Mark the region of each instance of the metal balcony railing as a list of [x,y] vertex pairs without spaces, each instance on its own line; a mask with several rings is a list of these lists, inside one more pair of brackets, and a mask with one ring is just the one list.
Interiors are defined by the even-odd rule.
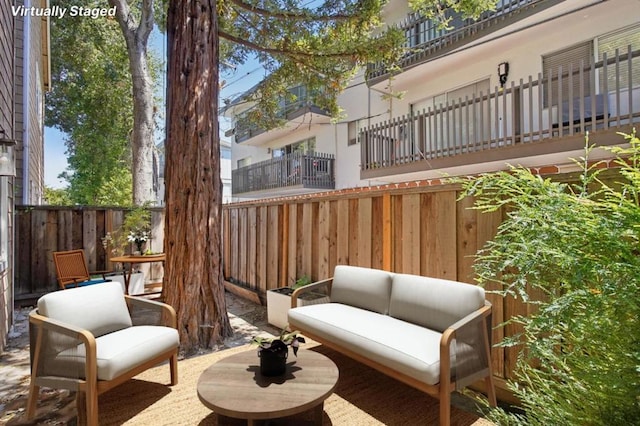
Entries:
[[[450,18],[449,29],[442,28],[438,23],[428,19],[417,13],[411,14],[396,26],[404,31],[406,38],[405,47],[408,49],[397,65],[403,69],[427,61],[432,57],[474,40],[480,36],[499,29],[558,3],[558,0],[499,0],[495,10],[484,12],[477,20],[463,19],[459,13],[447,11],[446,16]],[[367,65],[367,78],[369,83],[373,84],[385,78],[389,71],[381,61]]]
[[422,163],[422,168],[414,166],[412,171],[431,169],[433,160],[460,156],[460,165],[478,161],[477,156],[464,161],[465,155],[482,151],[486,153],[509,148],[515,159],[518,155],[519,146],[523,155],[530,155],[536,151],[522,148],[548,140],[581,135],[588,131],[613,130],[640,122],[640,50],[632,51],[630,45],[624,54],[617,52],[609,59],[605,54],[601,61],[567,69],[561,67],[545,76],[539,74],[536,80],[530,77],[503,89],[497,87],[487,93],[479,93],[470,98],[458,99],[374,125],[361,131],[361,177],[401,173],[397,168],[404,165]]
[[295,153],[246,166],[232,171],[232,193],[236,194],[256,191],[271,190],[296,187],[322,189],[335,189],[335,157],[331,154],[327,154],[314,152],[305,154]]

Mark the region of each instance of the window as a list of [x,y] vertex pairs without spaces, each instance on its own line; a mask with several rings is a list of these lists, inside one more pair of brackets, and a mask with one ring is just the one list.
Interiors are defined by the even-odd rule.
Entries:
[[[605,53],[608,59],[615,57],[617,48],[620,55],[626,54],[630,45],[633,51],[640,49],[640,25],[633,26],[596,38],[598,61],[603,60]],[[636,86],[640,85],[640,61],[634,59],[632,62],[631,79],[626,62],[618,71],[614,63],[607,67],[607,87],[609,91],[616,89],[616,72],[619,72],[619,80],[620,88],[629,88],[631,84]],[[604,87],[603,75],[601,72],[600,79],[600,87]]]
[[[543,79],[543,88],[544,106],[547,107],[558,104],[559,88],[559,81],[558,76],[560,69],[562,73],[560,89],[560,94],[563,101],[568,100],[571,92],[573,98],[585,96],[590,96],[591,92],[590,82],[590,71],[594,56],[593,51],[593,43],[590,41],[567,48],[542,57]],[[551,79],[551,100],[549,97],[548,79]],[[580,69],[583,69],[582,80],[580,77]],[[571,69],[571,79],[569,74]]]
[[348,122],[348,146],[351,146],[356,144],[360,142],[360,130],[359,121],[357,120],[353,120],[355,121]]
[[247,157],[237,160],[237,167],[238,169],[244,167],[245,167],[251,164],[251,157]]
[[223,159],[230,160],[231,158],[231,149],[227,147],[221,147],[220,152],[220,158]]
[[306,139],[290,144],[280,148],[272,149],[272,158],[277,158],[294,153],[308,154],[312,154],[315,150],[315,137]]

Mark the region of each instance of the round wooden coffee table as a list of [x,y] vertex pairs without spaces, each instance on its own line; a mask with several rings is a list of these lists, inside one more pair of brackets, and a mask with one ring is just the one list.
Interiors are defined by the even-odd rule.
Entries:
[[336,387],[339,375],[338,369],[334,362],[322,354],[307,350],[300,350],[296,358],[290,350],[285,375],[276,377],[264,377],[260,373],[257,349],[238,353],[218,361],[204,371],[198,380],[197,391],[200,401],[218,415],[247,420],[249,425],[253,425],[255,420],[274,419],[301,413],[314,408],[314,424],[322,425],[324,401],[329,397]]

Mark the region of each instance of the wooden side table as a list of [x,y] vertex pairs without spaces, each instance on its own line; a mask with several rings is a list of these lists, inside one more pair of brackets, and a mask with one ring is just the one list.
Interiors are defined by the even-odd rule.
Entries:
[[332,394],[337,384],[339,372],[334,362],[322,354],[307,350],[299,350],[297,358],[290,352],[285,375],[276,377],[265,377],[260,374],[257,350],[249,350],[231,356],[218,361],[203,372],[198,381],[197,390],[200,401],[218,415],[247,420],[249,425],[254,425],[256,420],[272,419],[290,416],[314,409],[314,424],[322,425],[324,401]]
[[[147,255],[127,255],[114,257],[110,258],[110,261],[116,263],[122,263],[123,267],[123,271],[125,284],[125,294],[128,294],[129,285],[131,276],[133,269],[134,264],[150,263],[157,262],[165,262],[165,256],[164,252],[159,254]],[[127,271],[127,264],[129,264],[129,268]]]

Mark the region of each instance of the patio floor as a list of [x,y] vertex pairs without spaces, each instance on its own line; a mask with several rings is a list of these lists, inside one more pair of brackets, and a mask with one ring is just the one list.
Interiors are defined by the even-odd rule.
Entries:
[[[25,423],[24,414],[29,383],[29,351],[28,328],[28,313],[33,308],[23,308],[16,311],[16,323],[13,331],[9,336],[7,349],[0,356],[0,420],[0,424],[16,424],[23,425],[36,423]],[[234,330],[234,337],[225,340],[224,344],[208,351],[202,351],[203,354],[241,346],[249,343],[254,336],[261,334],[278,334],[279,330],[267,323],[266,307],[258,305],[226,292],[227,305],[231,323]],[[50,417],[45,420],[47,425],[76,425],[75,396],[69,392],[43,388],[41,392],[38,406],[41,410],[52,413]],[[474,408],[475,404],[470,398],[454,393],[452,397],[452,404],[457,408],[477,414]]]

